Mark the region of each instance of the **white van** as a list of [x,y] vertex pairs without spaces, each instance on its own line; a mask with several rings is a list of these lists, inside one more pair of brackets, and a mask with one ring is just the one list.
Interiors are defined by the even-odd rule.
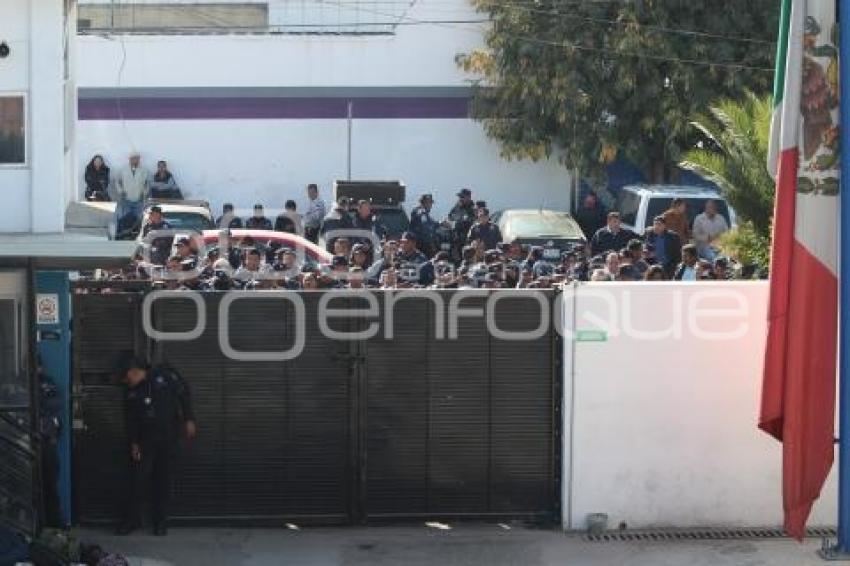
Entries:
[[621,188],[616,199],[616,209],[620,214],[622,225],[641,235],[647,228],[652,226],[653,219],[670,208],[671,203],[674,198],[683,198],[687,204],[688,223],[692,225],[695,216],[704,211],[706,200],[712,200],[716,202],[718,212],[726,219],[729,226],[734,228],[737,224],[735,213],[733,209],[717,191],[708,188],[696,186],[668,185],[628,185]]

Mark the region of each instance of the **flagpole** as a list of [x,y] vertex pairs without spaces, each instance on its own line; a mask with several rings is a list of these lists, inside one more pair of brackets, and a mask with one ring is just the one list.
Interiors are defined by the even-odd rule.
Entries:
[[838,551],[846,556],[850,553],[850,0],[838,0],[837,5],[840,25],[839,42],[840,88],[841,173],[840,208],[840,274],[839,333],[839,476]]

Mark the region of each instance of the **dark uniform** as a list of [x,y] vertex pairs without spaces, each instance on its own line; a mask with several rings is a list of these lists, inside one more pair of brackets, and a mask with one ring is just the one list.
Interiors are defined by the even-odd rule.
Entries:
[[477,223],[470,229],[467,241],[481,240],[484,244],[485,250],[495,249],[502,238],[501,232],[497,225],[491,222],[487,222],[486,224]]
[[243,222],[241,218],[234,215],[231,211],[219,217],[216,221],[216,226],[220,228],[239,229],[243,228]]
[[591,240],[591,252],[593,256],[598,255],[613,251],[619,252],[622,248],[626,247],[631,240],[635,239],[639,239],[639,236],[630,230],[623,228],[614,233],[606,226],[596,231]]
[[403,271],[406,269],[414,270],[418,276],[415,281],[421,285],[428,285],[432,284],[435,278],[434,266],[423,253],[418,250],[409,255],[399,252],[397,259]]
[[452,256],[456,259],[463,257],[461,252],[467,241],[467,236],[475,218],[475,205],[470,201],[464,205],[456,204],[450,211],[447,218],[452,227],[453,236],[452,247]]
[[253,216],[246,220],[245,224],[245,228],[249,229],[266,230],[273,230],[273,225],[271,221],[264,216],[260,217]]
[[424,206],[420,205],[412,210],[410,222],[410,230],[417,236],[420,248],[428,257],[432,257],[436,252],[436,234],[439,223],[430,216],[430,210]]
[[58,442],[61,429],[62,402],[55,382],[39,370],[39,383],[40,389],[39,402],[39,430],[41,435],[42,480],[43,496],[43,503],[45,515],[45,525],[52,527],[62,527],[58,486],[59,470]]
[[[150,262],[159,265],[163,265],[169,257],[173,240],[173,234],[168,236],[154,237],[150,243]],[[171,230],[171,226],[167,221],[163,220],[157,223],[147,222],[142,229],[142,236],[147,237],[150,232],[161,230]]]
[[125,530],[129,531],[139,523],[141,502],[146,488],[150,486],[154,527],[163,534],[168,515],[168,507],[178,448],[178,443],[183,424],[194,420],[188,386],[176,372],[163,368],[155,368],[148,371],[145,379],[135,387],[128,387],[125,396],[126,423],[129,444],[139,446],[141,457],[132,463],[132,479],[125,525]]

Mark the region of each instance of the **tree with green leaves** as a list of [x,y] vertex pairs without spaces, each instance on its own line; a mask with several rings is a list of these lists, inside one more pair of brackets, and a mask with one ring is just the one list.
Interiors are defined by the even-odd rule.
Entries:
[[745,262],[757,264],[760,268],[767,269],[775,184],[767,168],[767,161],[773,105],[771,95],[758,96],[748,92],[739,100],[724,99],[711,106],[707,111],[696,114],[691,124],[702,140],[698,147],[687,151],[680,166],[693,171],[717,184],[725,197],[735,210],[740,221],[740,229],[726,238],[725,244]]
[[740,97],[746,89],[759,93],[770,91],[780,4],[774,0],[636,0],[625,1],[523,0],[471,0],[479,11],[488,14],[491,24],[485,35],[486,47],[459,55],[458,64],[479,79],[475,90],[474,115],[482,120],[489,135],[500,141],[504,156],[538,160],[556,153],[569,168],[579,168],[585,176],[600,177],[606,164],[622,156],[641,166],[652,181],[668,181],[684,151],[696,142],[689,119],[715,99]]
[[698,148],[691,149],[684,154],[680,167],[694,171],[718,185],[726,198],[741,218],[752,223],[758,233],[766,237],[770,235],[774,198],[774,182],[767,168],[767,160],[771,121],[773,108],[771,96],[767,95],[760,97],[748,92],[741,100],[724,99],[713,105],[706,111],[695,115],[692,125],[704,139]]

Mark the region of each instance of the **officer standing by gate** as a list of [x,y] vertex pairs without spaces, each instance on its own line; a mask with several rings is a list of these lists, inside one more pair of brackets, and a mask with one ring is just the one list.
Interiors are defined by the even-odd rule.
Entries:
[[189,439],[195,438],[196,428],[188,387],[176,371],[164,368],[149,368],[145,362],[133,356],[128,356],[121,366],[122,376],[126,384],[125,405],[128,441],[132,463],[131,483],[125,519],[116,532],[120,535],[129,534],[140,525],[140,507],[144,492],[150,488],[153,516],[153,533],[159,537],[167,534],[168,505],[175,467],[180,434],[183,429]]

